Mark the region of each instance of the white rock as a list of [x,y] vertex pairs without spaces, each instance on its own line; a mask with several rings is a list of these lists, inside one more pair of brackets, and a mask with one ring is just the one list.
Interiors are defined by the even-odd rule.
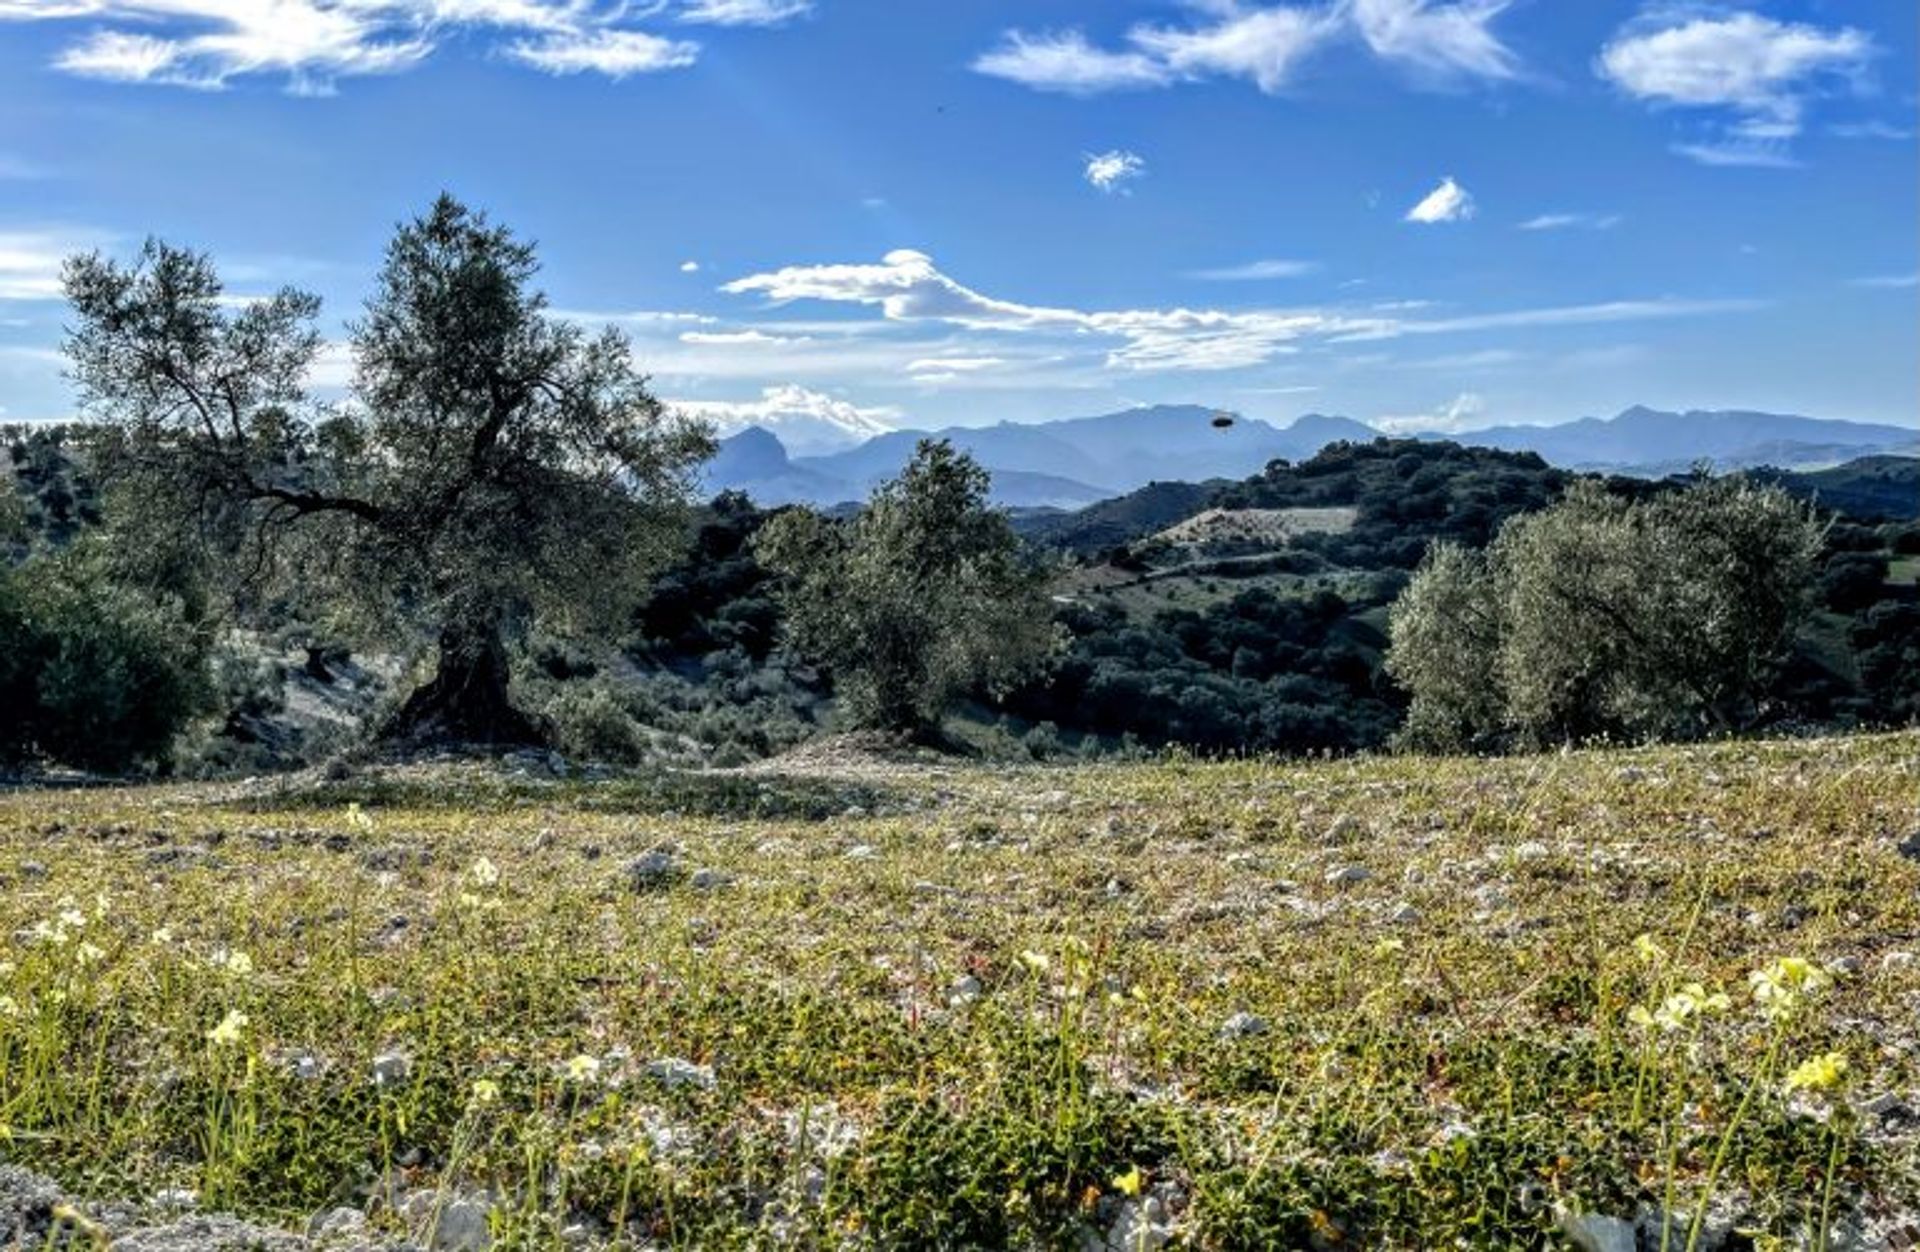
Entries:
[[1222,1024],[1218,1035],[1223,1038],[1239,1038],[1263,1035],[1269,1032],[1270,1026],[1266,1019],[1245,1010],[1235,1013]]
[[411,1058],[407,1053],[398,1049],[390,1049],[376,1055],[371,1062],[371,1080],[378,1086],[397,1086],[405,1083],[411,1075]]
[[1403,903],[1390,914],[1389,920],[1397,924],[1411,924],[1419,921],[1422,915],[1413,905]]
[[677,858],[671,850],[661,848],[652,850],[629,862],[625,870],[629,889],[638,892],[655,891],[670,885],[682,875],[683,871]]
[[679,1057],[667,1057],[652,1061],[645,1068],[646,1074],[671,1088],[690,1084],[705,1089],[714,1088],[716,1081],[714,1071],[710,1066],[698,1065]]
[[717,890],[730,884],[731,880],[730,876],[720,869],[704,867],[694,871],[689,881],[693,887],[700,890]]
[[1326,872],[1325,881],[1332,885],[1350,885],[1370,880],[1373,876],[1373,872],[1364,866],[1354,865],[1336,867]]
[[1585,1252],[1635,1252],[1637,1246],[1634,1226],[1625,1220],[1600,1214],[1579,1214],[1563,1211],[1558,1218],[1559,1228],[1575,1246]]
[[1163,1205],[1157,1197],[1147,1196],[1138,1200],[1128,1199],[1119,1205],[1112,1219],[1103,1230],[1084,1229],[1079,1242],[1080,1252],[1158,1252],[1170,1242],[1175,1231]]
[[1526,841],[1516,846],[1513,850],[1513,857],[1518,860],[1534,860],[1543,859],[1550,855],[1550,850],[1545,843],[1538,841]]
[[983,987],[979,979],[971,975],[965,975],[955,981],[949,989],[949,1004],[954,1007],[963,1007],[977,1001],[983,993]]

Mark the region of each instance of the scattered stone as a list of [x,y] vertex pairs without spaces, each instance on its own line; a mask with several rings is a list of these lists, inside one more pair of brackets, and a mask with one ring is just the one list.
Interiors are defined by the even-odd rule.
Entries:
[[1389,915],[1389,920],[1396,924],[1410,924],[1418,922],[1422,916],[1419,910],[1410,904],[1403,903]]
[[1336,867],[1326,872],[1325,881],[1331,885],[1341,886],[1356,884],[1370,880],[1373,876],[1372,871],[1364,866],[1350,865]]
[[1517,860],[1529,861],[1544,859],[1550,855],[1550,848],[1543,842],[1530,840],[1518,844],[1513,850],[1513,857]]
[[1080,1252],[1157,1252],[1168,1245],[1175,1232],[1165,1206],[1157,1196],[1148,1195],[1138,1199],[1128,1198],[1113,1206],[1111,1219],[1101,1229],[1083,1228],[1078,1246]]
[[704,867],[694,871],[689,881],[695,889],[707,891],[717,890],[729,886],[732,880],[731,876],[719,869]]
[[22,879],[39,880],[44,880],[49,877],[49,870],[44,863],[33,860],[24,860],[18,863],[17,871]]
[[270,1229],[224,1216],[196,1216],[166,1225],[133,1230],[113,1240],[111,1245],[115,1252],[308,1252],[306,1239],[288,1232]]
[[166,1188],[156,1193],[153,1198],[154,1206],[161,1209],[182,1210],[191,1210],[197,1208],[199,1203],[198,1191],[188,1188]]
[[1859,974],[1863,967],[1863,963],[1860,957],[1853,955],[1849,955],[1828,963],[1827,968],[1829,972],[1837,976],[1848,977]]
[[679,1057],[667,1057],[652,1061],[645,1068],[645,1074],[670,1088],[692,1085],[705,1089],[712,1089],[717,1082],[712,1067],[698,1065]]
[[983,986],[979,979],[971,975],[965,975],[953,982],[949,989],[948,1001],[951,1007],[964,1007],[977,1001],[983,993]]
[[411,1075],[411,1057],[400,1049],[389,1049],[376,1055],[371,1062],[371,1077],[376,1086],[386,1087],[403,1085]]
[[1229,1017],[1222,1025],[1219,1032],[1220,1037],[1230,1039],[1259,1036],[1267,1034],[1271,1027],[1266,1019],[1247,1011],[1240,1011]]
[[1340,814],[1330,825],[1325,836],[1326,842],[1339,843],[1353,839],[1365,832],[1364,824],[1357,818],[1349,814]]
[[1906,1105],[1895,1092],[1884,1092],[1860,1102],[1857,1108],[1862,1116],[1882,1118],[1904,1116],[1908,1111]]
[[1896,845],[1897,852],[1902,856],[1910,860],[1920,861],[1920,832],[1914,832]]
[[491,1206],[483,1200],[474,1198],[459,1198],[448,1203],[440,1212],[432,1228],[428,1244],[429,1252],[487,1252],[492,1243],[489,1217]]
[[1637,1245],[1635,1228],[1633,1224],[1619,1218],[1594,1213],[1578,1214],[1563,1210],[1559,1215],[1557,1224],[1562,1232],[1582,1252],[1635,1252]]
[[874,858],[877,854],[876,850],[870,845],[864,843],[855,845],[847,850],[846,855],[848,859],[857,860],[869,860]]
[[676,855],[667,848],[656,848],[645,853],[628,863],[625,872],[628,887],[632,892],[643,893],[661,890],[671,886],[686,874]]
[[345,1242],[365,1242],[368,1223],[366,1215],[358,1209],[342,1206],[316,1214],[309,1222],[307,1232],[309,1240],[322,1246]]

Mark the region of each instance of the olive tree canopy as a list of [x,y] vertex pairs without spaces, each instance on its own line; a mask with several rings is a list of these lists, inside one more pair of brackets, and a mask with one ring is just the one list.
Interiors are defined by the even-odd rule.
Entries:
[[920,733],[936,728],[941,714],[957,695],[973,687],[1002,691],[1040,667],[1059,644],[1047,591],[1048,572],[1024,553],[1004,514],[988,507],[989,472],[944,440],[923,440],[902,474],[878,488],[856,518],[838,523],[806,509],[787,510],[768,523],[757,540],[758,559],[783,576],[780,589],[792,642],[800,653],[829,667],[852,720],[863,726]]
[[64,284],[76,318],[65,343],[84,413],[105,425],[102,460],[123,536],[218,576],[244,607],[270,592],[352,605],[358,625],[429,631],[438,641],[438,669],[386,727],[389,735],[494,742],[537,741],[541,728],[509,701],[504,639],[535,620],[567,634],[628,610],[638,586],[663,553],[695,466],[712,451],[707,430],[666,413],[634,366],[626,340],[612,329],[595,336],[549,315],[532,246],[445,195],[422,216],[398,228],[362,317],[350,327],[351,382],[341,403],[319,403],[308,388],[324,350],[317,297],[288,288],[262,300],[229,300],[209,257],[151,240],[130,266],[93,254],[69,260]]

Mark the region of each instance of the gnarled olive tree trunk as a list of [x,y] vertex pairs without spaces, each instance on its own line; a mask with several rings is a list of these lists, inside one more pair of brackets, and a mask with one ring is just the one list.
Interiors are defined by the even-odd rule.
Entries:
[[514,706],[509,693],[509,666],[499,623],[492,621],[450,623],[441,630],[437,671],[431,680],[414,691],[382,731],[382,739],[411,743],[446,742],[500,745],[545,745],[550,733],[541,720]]

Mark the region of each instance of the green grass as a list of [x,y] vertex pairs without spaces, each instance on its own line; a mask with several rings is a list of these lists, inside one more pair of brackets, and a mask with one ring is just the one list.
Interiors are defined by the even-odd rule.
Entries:
[[[318,1208],[353,1204],[399,1233],[404,1197],[490,1193],[500,1247],[556,1247],[569,1224],[621,1246],[1060,1246],[1148,1201],[1185,1247],[1552,1246],[1556,1211],[1699,1210],[1706,1195],[1761,1241],[1814,1242],[1920,1196],[1920,1145],[1854,1105],[1920,1084],[1916,1031],[1920,937],[1920,866],[1897,853],[1920,811],[1920,737],[1909,735],[1479,761],[1413,759],[1000,769],[842,762],[840,776],[726,775],[544,784],[452,770],[289,790],[179,787],[0,795],[0,1099],[0,1152],[97,1198],[195,1188],[203,1204],[298,1224]],[[1747,979],[1785,956],[1850,970],[1765,1017]],[[1730,998],[1665,1030],[1634,1021],[1695,981]],[[1846,1064],[1832,1088],[1787,1091],[1787,1074],[1830,1051]],[[635,890],[628,864],[665,845],[679,871]],[[662,1081],[666,1059],[711,1068],[712,1084]],[[372,1080],[380,1056],[407,1058],[404,1080]],[[1237,1013],[1257,1015],[1265,1031],[1222,1032]],[[1328,873],[1351,865],[1372,876],[1338,885]]]

